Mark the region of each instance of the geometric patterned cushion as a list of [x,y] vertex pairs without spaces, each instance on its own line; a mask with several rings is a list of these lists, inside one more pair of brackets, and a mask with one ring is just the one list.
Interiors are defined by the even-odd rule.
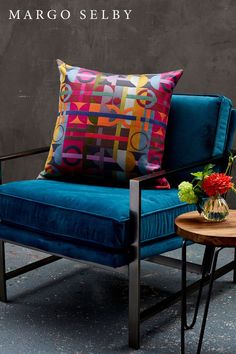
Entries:
[[146,174],[160,169],[164,148],[165,137],[172,92],[183,72],[182,70],[173,71],[159,74],[123,75],[110,74],[68,65],[58,59],[58,65],[60,73],[60,86],[58,115],[50,150],[43,173],[44,177],[70,179],[78,181],[93,179],[107,181],[125,182],[131,178]]

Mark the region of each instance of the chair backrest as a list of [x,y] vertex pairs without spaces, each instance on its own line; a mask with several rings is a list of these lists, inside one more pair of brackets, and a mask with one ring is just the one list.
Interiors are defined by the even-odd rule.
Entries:
[[[232,104],[231,100],[223,96],[211,95],[174,94],[172,98],[169,120],[167,131],[165,153],[163,163],[164,168],[172,169],[189,164],[189,163],[202,161],[223,153],[232,145],[236,119],[236,115],[234,110],[232,110]],[[181,178],[186,178],[186,172],[182,175],[177,176]]]

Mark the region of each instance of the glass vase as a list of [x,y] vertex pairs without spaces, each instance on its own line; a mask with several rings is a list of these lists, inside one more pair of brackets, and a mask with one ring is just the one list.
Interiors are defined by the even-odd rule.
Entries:
[[216,196],[210,197],[209,197],[205,202],[203,206],[202,213],[202,214],[206,220],[213,222],[220,222],[225,220],[229,213],[229,208],[227,203],[224,198],[219,195]]

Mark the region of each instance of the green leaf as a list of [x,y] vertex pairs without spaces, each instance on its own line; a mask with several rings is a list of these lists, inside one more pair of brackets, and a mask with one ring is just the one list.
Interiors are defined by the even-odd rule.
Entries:
[[196,173],[192,173],[190,174],[198,178],[202,178],[203,174],[202,172],[194,172]]
[[209,175],[213,172],[213,168],[216,166],[213,164],[209,164],[205,166],[203,170],[203,173],[204,177],[205,177]]

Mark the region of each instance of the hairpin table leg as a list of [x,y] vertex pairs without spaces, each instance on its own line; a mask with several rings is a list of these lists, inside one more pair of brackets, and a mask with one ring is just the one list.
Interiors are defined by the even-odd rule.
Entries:
[[209,285],[207,297],[205,306],[203,318],[202,323],[199,340],[197,352],[197,354],[200,354],[201,350],[202,344],[205,328],[207,318],[209,307],[211,296],[213,285],[215,272],[217,263],[218,255],[220,251],[223,248],[216,248],[214,254],[213,262],[211,272]]
[[187,244],[186,240],[183,240],[182,249],[182,290],[181,317],[181,354],[184,354],[185,352],[185,326],[187,321],[186,316],[186,242]]
[[233,277],[233,283],[236,283],[236,248],[234,248],[234,262]]
[[186,300],[186,253],[187,241],[183,239],[182,250],[182,296],[181,319],[181,353],[184,354],[185,352],[185,330],[192,329],[196,322],[203,288],[205,279],[210,273],[210,281],[208,294],[207,301],[205,307],[204,318],[201,332],[199,342],[199,351],[201,348],[204,332],[208,310],[213,283],[218,254],[221,248],[216,250],[215,247],[210,246],[206,246],[203,260],[202,269],[202,276],[201,280],[197,299],[195,307],[194,315],[191,323],[189,325],[187,321]]

